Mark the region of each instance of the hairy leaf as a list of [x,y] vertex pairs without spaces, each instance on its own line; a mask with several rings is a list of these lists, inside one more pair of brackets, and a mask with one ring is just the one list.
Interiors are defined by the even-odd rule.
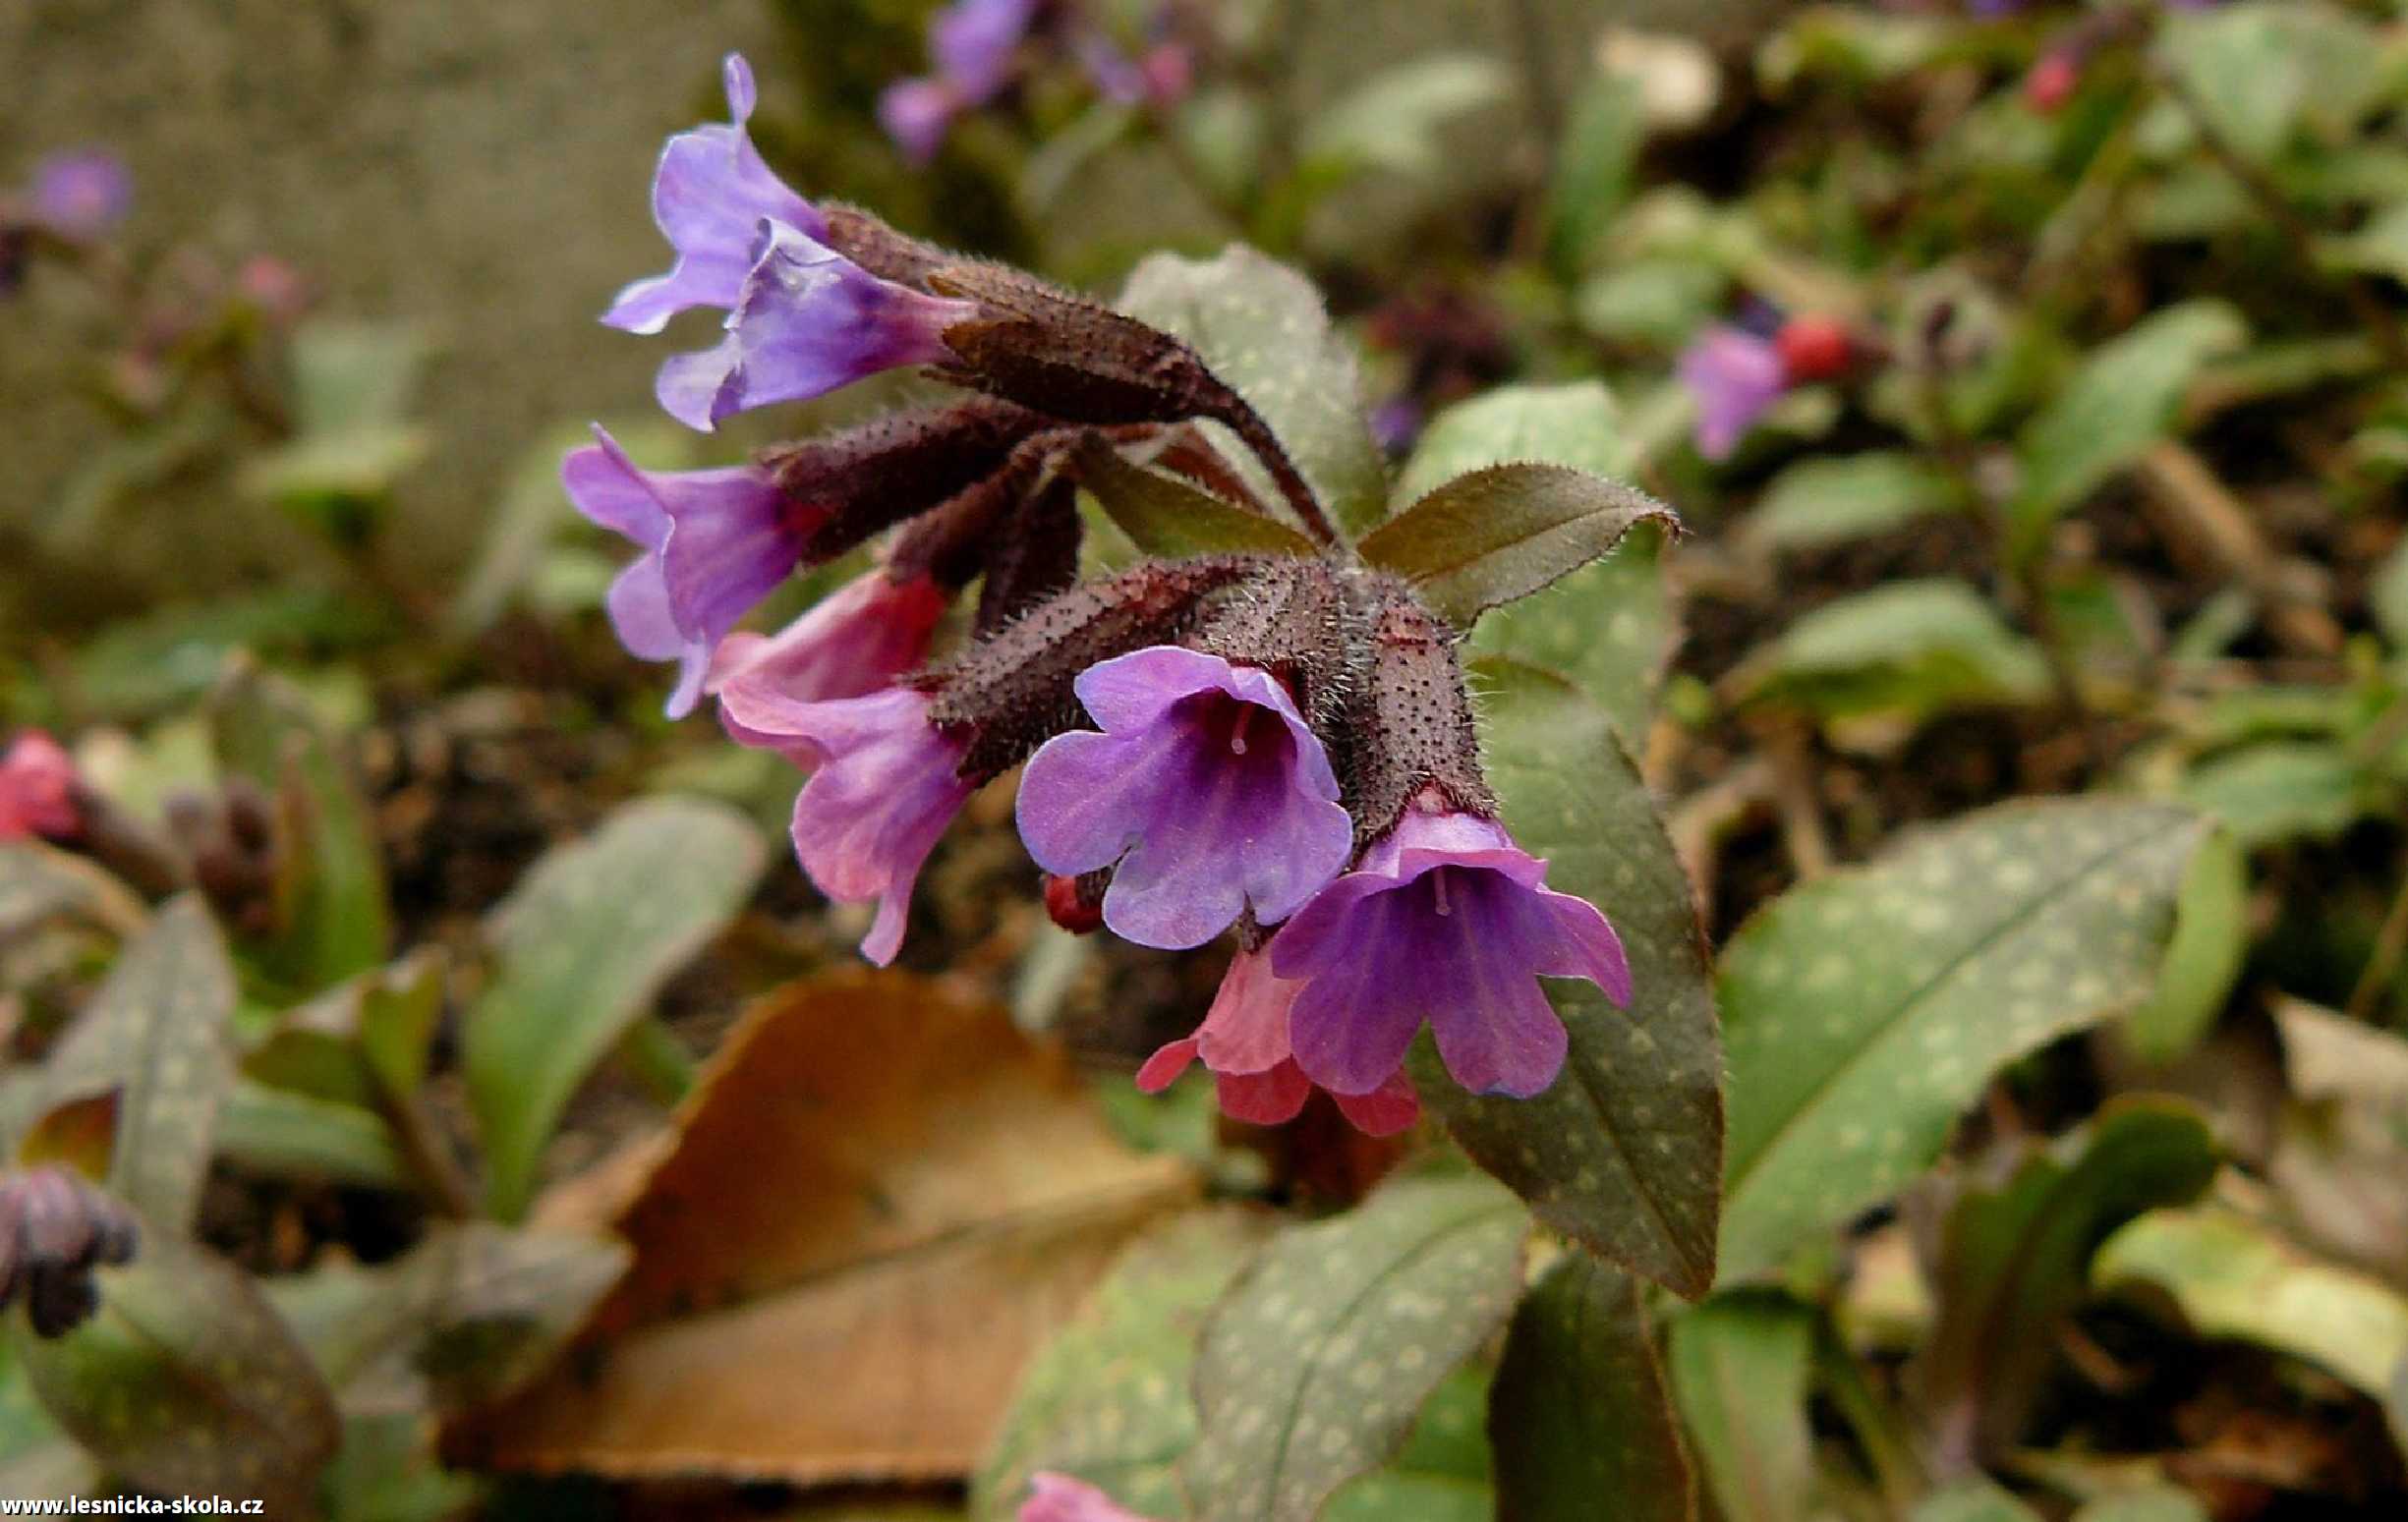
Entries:
[[1624,943],[1635,986],[1631,1010],[1617,1009],[1584,981],[1550,981],[1548,991],[1572,1038],[1565,1071],[1545,1093],[1524,1100],[1468,1095],[1445,1076],[1425,1042],[1413,1057],[1416,1087],[1473,1157],[1526,1200],[1543,1222],[1604,1257],[1689,1296],[1703,1293],[1713,1280],[1723,1136],[1721,1074],[1712,986],[1691,889],[1641,779],[1599,709],[1560,680],[1509,661],[1482,658],[1471,667],[1483,699],[1486,761],[1505,805],[1505,819],[1523,848],[1550,862],[1549,886],[1586,898],[1608,913]]
[[1143,554],[1168,558],[1226,553],[1311,555],[1315,547],[1303,535],[1280,521],[1224,500],[1178,477],[1132,463],[1111,446],[1096,439],[1079,451],[1079,479],[1112,520]]
[[1360,546],[1365,559],[1413,583],[1433,608],[1460,628],[1469,629],[1481,612],[1529,594],[1610,552],[1634,525],[1648,521],[1676,531],[1680,522],[1671,509],[1636,489],[1578,470],[1543,464],[1508,464],[1470,472],[1434,489],[1365,537]]
[[2103,799],[2003,805],[1918,836],[1876,863],[1801,885],[1760,912],[1726,946],[1718,976],[1730,1063],[1730,1140],[1724,1242],[1726,1279],[1768,1273],[1794,1250],[1894,1191],[1934,1160],[1957,1117],[2003,1064],[2146,998],[2153,985],[2188,861],[2208,826],[2198,815],[2166,806]]

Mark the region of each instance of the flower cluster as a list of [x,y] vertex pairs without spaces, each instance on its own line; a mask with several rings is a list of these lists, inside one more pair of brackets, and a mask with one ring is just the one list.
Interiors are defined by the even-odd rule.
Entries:
[[[1267,423],[1178,339],[1015,272],[915,242],[855,208],[808,203],[766,169],[745,134],[751,76],[732,58],[725,72],[732,122],[676,136],[662,154],[653,200],[676,265],[624,291],[604,320],[646,333],[688,305],[726,311],[722,344],[663,366],[659,398],[672,416],[705,430],[729,412],[813,395],[881,369],[915,365],[969,394],[770,450],[748,465],[684,473],[642,470],[605,434],[567,457],[562,479],[580,510],[638,546],[608,608],[632,653],[678,664],[671,713],[714,696],[727,733],[805,771],[791,829],[801,867],[830,899],[878,905],[863,952],[882,965],[899,952],[921,866],[975,790],[1021,767],[1015,817],[1057,920],[1163,949],[1192,948],[1233,931],[1238,951],[1202,1026],[1155,1054],[1138,1081],[1156,1090],[1201,1059],[1232,1115],[1268,1123],[1290,1118],[1318,1086],[1366,1131],[1396,1131],[1417,1114],[1404,1062],[1423,1024],[1455,1079],[1478,1092],[1529,1097],[1556,1080],[1568,1040],[1537,980],[1580,977],[1627,1003],[1631,978],[1616,934],[1598,908],[1545,886],[1545,865],[1513,843],[1482,774],[1455,633],[1403,582],[1359,563]],[[1081,581],[1076,484],[1105,466],[1172,475],[1236,508],[1286,520],[1321,545],[1320,555],[1227,554],[1151,561]],[[874,567],[773,636],[736,625],[785,578],[875,541]],[[978,595],[960,648],[930,662],[946,609],[975,582]],[[1278,492],[1267,500],[1202,423],[1233,435]]]
[[1855,357],[1856,343],[1846,327],[1831,317],[1806,314],[1744,325],[1720,322],[1701,331],[1684,351],[1676,365],[1679,378],[1696,406],[1695,442],[1700,455],[1715,462],[1729,457],[1755,423],[1793,386],[1840,376]]
[[1121,105],[1170,104],[1185,96],[1191,85],[1192,61],[1188,46],[1172,36],[1168,10],[1158,11],[1151,29],[1156,35],[1141,55],[1132,56],[1103,28],[1062,0],[955,0],[933,15],[929,28],[930,74],[896,81],[882,93],[877,111],[882,125],[909,160],[923,165],[934,158],[962,113],[987,105],[1010,86],[1030,46],[1049,42],[1077,62],[1099,94]]

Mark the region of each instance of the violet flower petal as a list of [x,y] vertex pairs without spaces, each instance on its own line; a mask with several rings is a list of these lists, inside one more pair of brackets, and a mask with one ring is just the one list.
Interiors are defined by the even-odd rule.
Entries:
[[1773,342],[1732,325],[1715,325],[1703,331],[1683,353],[1677,365],[1679,378],[1696,402],[1695,441],[1700,454],[1709,460],[1726,459],[1756,421],[1782,394],[1787,385],[1785,366]]
[[827,227],[819,211],[768,168],[745,130],[758,98],[751,71],[741,55],[730,53],[721,66],[731,124],[702,126],[671,137],[662,149],[653,188],[653,217],[677,255],[669,272],[626,285],[602,319],[609,325],[638,333],[658,333],[672,314],[693,307],[730,308],[736,304],[753,261],[756,230],[765,218],[823,237]]

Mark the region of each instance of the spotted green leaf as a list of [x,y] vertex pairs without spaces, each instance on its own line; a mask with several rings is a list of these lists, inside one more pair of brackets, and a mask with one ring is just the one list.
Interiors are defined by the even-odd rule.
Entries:
[[1494,1522],[1499,1505],[1491,1480],[1491,1453],[1482,1425],[1493,1372],[1476,1359],[1451,1373],[1427,1398],[1402,1450],[1390,1464],[1346,1483],[1323,1508],[1318,1522],[1390,1522],[1405,1516],[1416,1522]]
[[2101,798],[2003,805],[1918,836],[1880,861],[1801,885],[1765,908],[1731,940],[1718,980],[1729,1057],[1730,1125],[1723,1247],[1727,1280],[1773,1271],[1791,1252],[1901,1187],[1935,1158],[1956,1119],[2000,1067],[2057,1038],[2132,1006],[2150,992],[2171,927],[2174,901],[2207,822],[2188,810]]
[[1722,1167],[1722,1069],[1711,982],[1691,887],[1643,783],[1601,710],[1564,681],[1511,661],[1483,657],[1470,667],[1482,699],[1484,755],[1509,826],[1525,849],[1549,862],[1549,886],[1589,899],[1606,912],[1622,936],[1635,987],[1630,1011],[1619,1010],[1584,981],[1549,980],[1548,992],[1571,1037],[1567,1066],[1552,1088],[1529,1099],[1474,1097],[1448,1080],[1424,1042],[1412,1060],[1415,1081],[1426,1102],[1477,1161],[1526,1200],[1542,1221],[1600,1255],[1687,1295],[1702,1294],[1714,1279],[1718,1180]]
[[302,991],[311,991],[384,963],[392,934],[380,848],[373,821],[335,734],[299,687],[245,661],[238,664],[211,697],[210,717],[219,763],[227,773],[246,777],[277,801],[287,834],[278,891],[284,925],[268,960],[272,972]]
[[1360,546],[1364,559],[1412,583],[1430,606],[1461,629],[1469,629],[1482,612],[1533,593],[1610,552],[1634,527],[1646,522],[1676,533],[1680,522],[1670,508],[1633,487],[1579,470],[1544,464],[1504,464],[1459,476],[1427,494],[1364,537]]
[[2203,1335],[2251,1341],[2317,1364],[2379,1402],[2389,1394],[2395,1374],[2408,1358],[2408,1298],[2372,1276],[2316,1259],[2276,1235],[2269,1226],[2213,1205],[2150,1212],[2131,1222],[2102,1246],[2092,1266],[2092,1280],[2104,1291],[2146,1283],[2170,1296],[2188,1323]]
[[268,1516],[301,1516],[315,1476],[336,1447],[338,1428],[331,1395],[295,1336],[247,1276],[221,1260],[153,1224],[132,1266],[99,1274],[100,1307],[93,1319],[62,1338],[32,1337],[22,1318],[9,1319],[9,1336],[42,1401],[62,1427],[114,1473],[147,1492],[264,1497]]
[[1209,261],[1156,254],[1137,266],[1120,297],[1119,310],[1188,340],[1217,374],[1260,413],[1343,530],[1358,534],[1380,521],[1386,498],[1386,466],[1364,421],[1355,355],[1332,326],[1319,294],[1305,277],[1250,248],[1233,245]]
[[1553,464],[1605,476],[1627,475],[1632,463],[1618,404],[1603,384],[1593,380],[1562,384],[1506,385],[1445,409],[1428,423],[1400,473],[1391,497],[1396,507],[1403,507],[1463,474],[1496,465],[1520,462]]
[[1814,1317],[1804,1307],[1781,1297],[1743,1294],[1721,1296],[1677,1315],[1670,1327],[1667,1363],[1673,1393],[1706,1485],[1725,1522],[1795,1522],[1809,1515],[1815,1468],[1806,1407],[1814,1338]]
[[1506,1522],[1579,1522],[1592,1516],[1596,1496],[1620,1497],[1616,1516],[1631,1522],[1689,1522],[1696,1513],[1695,1488],[1636,1279],[1577,1251],[1552,1268],[1517,1310],[1490,1398],[1489,1429],[1496,1456],[1498,1516]]
[[539,862],[487,923],[498,960],[493,978],[465,1017],[464,1059],[470,1101],[485,1140],[488,1168],[488,1204],[496,1215],[514,1219],[526,1207],[540,1155],[572,1092],[646,1009],[661,983],[734,917],[766,864],[760,832],[737,810],[694,799],[659,798],[624,806],[587,839],[555,850]]
[[1506,1322],[1520,1287],[1520,1261],[1529,1214],[1484,1177],[1399,1179],[1345,1215],[1285,1233],[1270,1244],[1213,1311],[1198,1351],[1194,1382],[1202,1437],[1180,1468],[1199,1522],[1251,1522],[1264,1517],[1311,1517],[1345,1482],[1378,1466],[1406,1437],[1425,1398],[1443,1377]]
[[198,895],[185,895],[160,910],[150,929],[128,945],[102,986],[48,1057],[41,1080],[45,1108],[115,1091],[117,1098],[107,1185],[159,1227],[180,1234],[190,1231],[207,1169],[220,1109],[236,1079],[228,1026],[237,999],[234,974],[218,931]]
[[1998,1189],[1972,1189],[1957,1202],[1945,1224],[1933,1278],[1938,1291],[1938,1318],[1920,1365],[1921,1398],[1949,1451],[1997,1456],[2018,1439],[2058,1352],[2055,1329],[2084,1298],[2091,1255],[2116,1228],[2148,1209],[2189,1202],[2207,1186],[2216,1168],[2216,1147],[2203,1118],[2181,1101],[2149,1099],[2112,1104],[2084,1137],[2030,1157]]
[[1304,536],[1280,521],[1231,503],[1179,478],[1130,462],[1111,446],[1096,440],[1079,453],[1080,482],[1143,554],[1172,558],[1222,553],[1311,555],[1315,547]]
[[1054,1340],[1028,1370],[996,1440],[972,1480],[971,1515],[1000,1522],[1015,1517],[1035,1472],[1056,1470],[1099,1486],[1144,1516],[1183,1516],[1185,1507],[1174,1467],[1196,1439],[1197,1421],[1189,1390],[1198,1333],[1208,1313],[1265,1234],[1264,1217],[1234,1209],[1182,1214],[1133,1243],[1096,1290],[1076,1322]]

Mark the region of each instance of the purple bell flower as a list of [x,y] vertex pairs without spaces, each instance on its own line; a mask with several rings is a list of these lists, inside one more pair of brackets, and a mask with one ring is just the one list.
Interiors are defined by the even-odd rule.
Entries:
[[1104,732],[1071,732],[1049,740],[1027,763],[1017,801],[1018,827],[1031,856],[1047,871],[1066,877],[1118,865],[1102,904],[1105,924],[1128,940],[1165,950],[1198,946],[1224,930],[1248,907],[1264,925],[1286,919],[1343,869],[1351,847],[1351,825],[1326,754],[1284,686],[1267,672],[1195,650],[1161,645],[1098,663],[1077,677],[1074,692]]
[[798,702],[764,684],[734,683],[720,693],[722,710],[739,739],[790,754],[803,747],[820,761],[795,802],[791,833],[799,862],[820,891],[834,902],[878,901],[877,915],[860,949],[876,965],[889,965],[900,947],[913,887],[929,853],[976,787],[958,774],[964,747],[930,724],[928,695],[895,686],[863,697],[817,702]]
[[945,360],[944,329],[979,314],[977,303],[931,296],[874,275],[793,226],[765,218],[760,224],[750,269],[725,320],[726,338],[710,350],[673,357],[661,365],[655,389],[659,403],[670,416],[704,432],[735,413],[774,403],[810,400],[886,369]]
[[640,659],[679,661],[679,678],[666,706],[670,717],[681,717],[695,706],[717,645],[753,606],[794,570],[814,515],[785,499],[767,473],[750,466],[684,472],[648,472],[636,466],[606,430],[595,425],[596,444],[571,451],[562,462],[561,480],[572,502],[585,517],[633,540],[643,552],[614,582],[605,603],[621,643]]
[[724,638],[713,657],[706,690],[722,696],[722,721],[741,744],[782,751],[797,765],[809,770],[824,760],[808,742],[747,732],[727,713],[729,692],[740,693],[735,702],[750,710],[766,703],[802,704],[868,696],[925,661],[936,628],[951,599],[947,592],[926,574],[898,582],[882,568],[862,575],[813,605],[774,637],[739,631]]
[[1727,459],[1755,421],[1783,394],[1788,384],[1787,368],[1774,342],[1731,325],[1714,325],[1694,338],[1678,360],[1678,377],[1696,401],[1697,417],[1694,435],[1697,448],[1707,460]]
[[912,165],[924,166],[934,160],[963,104],[953,90],[940,79],[915,78],[896,81],[882,90],[876,112],[883,128]]
[[1038,9],[1037,0],[957,0],[934,17],[930,26],[931,52],[939,75],[965,105],[976,106],[994,98],[1009,81],[1014,55],[1026,36]]
[[766,219],[818,238],[826,234],[825,220],[812,204],[785,185],[762,160],[745,128],[758,100],[755,82],[745,59],[731,52],[722,65],[731,124],[704,126],[670,137],[661,153],[653,186],[653,216],[677,254],[669,272],[626,285],[602,319],[606,324],[636,333],[658,333],[672,315],[691,307],[731,308],[737,304],[752,264],[759,226]]
[[1434,791],[1425,791],[1356,866],[1306,904],[1270,943],[1278,976],[1304,982],[1290,1012],[1290,1043],[1304,1075],[1338,1095],[1370,1094],[1395,1074],[1426,1017],[1449,1072],[1468,1090],[1525,1098],[1548,1089],[1560,1070],[1569,1041],[1536,978],[1585,977],[1617,1004],[1627,1006],[1633,986],[1623,947],[1604,914],[1582,899],[1544,888],[1545,863],[1520,850],[1497,821],[1452,810]]
[[29,195],[31,220],[56,236],[78,242],[95,241],[114,228],[130,210],[133,191],[131,174],[122,159],[102,148],[64,151],[44,158],[35,167]]

